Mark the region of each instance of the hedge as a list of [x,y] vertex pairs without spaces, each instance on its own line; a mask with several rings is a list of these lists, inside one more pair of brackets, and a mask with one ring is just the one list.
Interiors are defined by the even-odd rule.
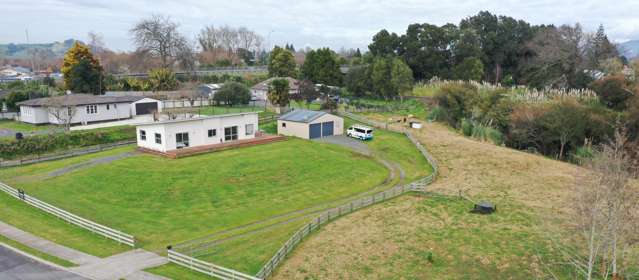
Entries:
[[0,158],[5,159],[13,159],[33,155],[40,155],[53,152],[59,150],[103,144],[116,142],[135,139],[135,127],[129,126],[122,126],[118,127],[106,128],[92,130],[67,132],[27,137],[21,140],[9,139],[0,139]]

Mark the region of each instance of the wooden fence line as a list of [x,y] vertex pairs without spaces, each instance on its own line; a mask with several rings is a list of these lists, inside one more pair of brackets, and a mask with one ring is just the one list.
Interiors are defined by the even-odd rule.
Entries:
[[5,167],[12,167],[31,164],[48,161],[67,158],[82,155],[104,151],[119,147],[136,143],[136,140],[129,140],[127,141],[122,141],[114,143],[102,144],[93,146],[86,148],[81,148],[56,154],[51,154],[40,157],[25,159],[14,160],[6,161],[0,160],[0,168]]
[[[410,132],[409,130],[403,129],[399,130],[391,128],[390,130],[402,133],[407,136],[431,165],[433,169],[433,173],[415,182],[406,185],[394,187],[388,190],[355,200],[341,206],[325,211],[316,218],[293,234],[293,235],[260,270],[256,276],[262,279],[265,279],[271,276],[276,267],[280,264],[291,251],[298,244],[307,236],[315,230],[319,229],[321,226],[331,220],[350,213],[361,208],[377,203],[391,199],[410,191],[424,191],[426,186],[430,184],[435,180],[438,173],[438,164],[432,156]],[[360,117],[349,112],[340,112],[342,115],[363,123],[379,128],[388,129],[389,127],[386,123],[378,122]]]
[[[324,211],[294,233],[274,255],[260,270],[255,277],[244,274],[241,277],[231,273],[236,271],[205,262],[178,252],[174,250],[168,250],[169,260],[174,263],[199,272],[226,280],[247,280],[265,279],[271,276],[273,272],[277,267],[296,246],[308,235],[317,230],[330,221],[347,214],[362,208],[397,197],[408,192],[414,191],[421,192],[436,179],[438,172],[438,164],[432,156],[410,132],[409,130],[403,129],[399,130],[392,128],[390,130],[401,133],[407,136],[433,168],[433,172],[429,175],[414,182],[404,185],[394,187],[390,189],[357,199],[333,208]],[[388,125],[384,123],[362,118],[349,112],[338,112],[342,115],[371,126],[383,129],[389,129]]]
[[196,271],[215,277],[225,280],[260,280],[259,278],[236,271],[194,258],[169,249],[168,252],[168,257],[167,255],[169,261],[178,265],[186,267],[192,270]]
[[134,248],[135,244],[135,238],[131,235],[102,225],[81,217],[56,207],[24,193],[24,191],[16,189],[0,182],[0,190],[30,205],[53,215],[70,223],[88,230],[94,233],[98,234],[116,241],[119,243],[128,245]]

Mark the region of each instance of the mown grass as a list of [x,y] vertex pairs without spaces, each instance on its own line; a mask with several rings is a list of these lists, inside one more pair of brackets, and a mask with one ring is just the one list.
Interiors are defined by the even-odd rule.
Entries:
[[27,123],[17,121],[9,120],[0,120],[0,129],[8,129],[17,132],[27,133],[28,134],[37,131],[51,129],[57,127],[53,125],[35,125]]
[[[296,210],[359,193],[379,184],[389,173],[381,164],[337,146],[296,139],[291,139],[287,141],[172,160],[146,154],[142,154],[104,164],[83,168],[56,177],[48,178],[48,173],[60,167],[79,162],[77,158],[3,170],[0,178],[10,185],[25,189],[27,193],[79,215],[134,235],[142,247],[153,250],[161,250],[167,245]],[[97,157],[118,152],[110,151],[91,155]],[[353,176],[361,179],[352,180]]]
[[3,243],[21,251],[49,262],[65,267],[72,267],[77,265],[66,260],[44,253],[36,249],[30,247],[1,235],[0,236],[0,243]]
[[117,242],[107,239],[82,228],[72,225],[45,212],[31,206],[3,192],[0,192],[0,204],[2,208],[0,212],[0,220],[6,223],[43,238],[62,245],[67,246],[100,257],[105,257],[132,249],[125,245],[119,245]]

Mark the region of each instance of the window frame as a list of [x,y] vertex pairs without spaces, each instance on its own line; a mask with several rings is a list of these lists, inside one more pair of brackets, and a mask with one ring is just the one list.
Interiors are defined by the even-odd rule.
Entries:
[[[238,132],[238,126],[232,126],[228,127],[225,127],[224,130],[224,141],[234,141],[239,139]],[[230,131],[230,133],[227,133],[227,129],[231,130]]]
[[162,135],[159,133],[154,133],[155,139],[155,143],[158,144],[162,144],[162,138],[161,140]]
[[207,133],[208,137],[211,138],[216,137],[217,135],[217,129],[209,129]]
[[98,106],[94,104],[89,104],[91,105],[86,105],[86,112],[88,115],[97,114],[98,114]]
[[146,141],[147,137],[146,139],[146,131],[144,130],[139,130],[140,132],[140,140],[142,141]]
[[[254,124],[250,123],[252,124],[245,124],[245,136],[252,135],[254,134]],[[250,128],[250,133],[249,130],[249,126]]]
[[[176,148],[179,149],[190,147],[190,143],[189,134],[188,132],[180,132],[182,133],[177,133],[175,134],[176,140]],[[177,145],[181,143],[182,144],[181,146]],[[181,138],[181,141],[177,138]],[[186,137],[186,141],[184,141],[185,139]]]

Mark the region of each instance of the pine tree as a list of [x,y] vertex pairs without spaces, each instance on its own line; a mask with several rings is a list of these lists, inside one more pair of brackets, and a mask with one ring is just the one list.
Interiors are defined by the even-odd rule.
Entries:
[[98,60],[92,54],[87,46],[79,42],[75,42],[73,46],[65,54],[61,71],[64,77],[64,85],[67,90],[78,93],[83,93],[102,94],[104,90],[103,76],[102,73],[103,70]]

